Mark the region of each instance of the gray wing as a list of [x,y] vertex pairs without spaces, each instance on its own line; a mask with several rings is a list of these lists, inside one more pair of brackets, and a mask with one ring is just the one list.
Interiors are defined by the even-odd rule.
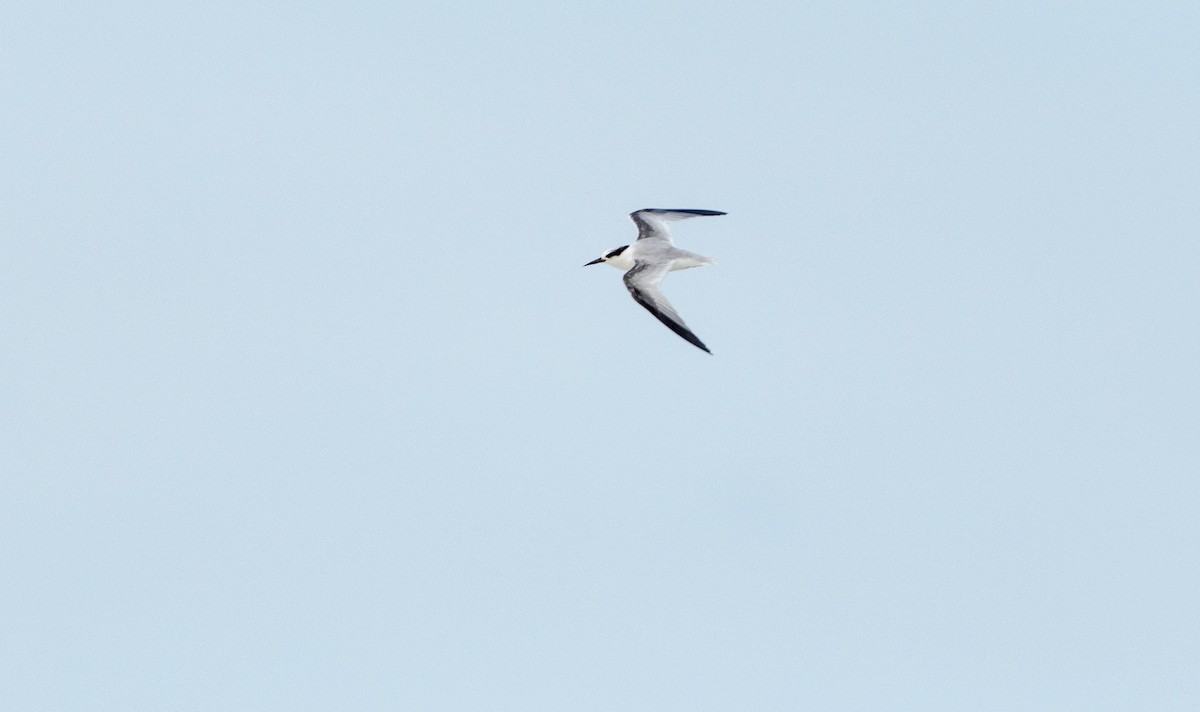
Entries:
[[660,285],[670,268],[670,260],[652,264],[644,261],[637,261],[632,269],[626,272],[623,279],[627,288],[636,302],[640,304],[671,330],[690,343],[710,354],[712,353],[686,325],[682,318],[661,292]]
[[699,216],[717,216],[727,214],[721,211],[688,209],[643,209],[631,213],[630,217],[638,227],[639,231],[638,240],[653,238],[661,238],[671,242],[670,234],[666,222],[691,218]]

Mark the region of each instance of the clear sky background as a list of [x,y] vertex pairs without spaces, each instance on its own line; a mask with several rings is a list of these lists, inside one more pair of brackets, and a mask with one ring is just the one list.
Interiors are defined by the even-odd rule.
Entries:
[[[1200,84],[1200,11],[1194,2],[675,3],[650,1],[597,3],[7,3],[0,12],[0,537],[0,708],[7,710],[1197,710],[1200,706]],[[675,224],[677,242],[719,262],[670,276],[664,290],[715,355],[688,346],[630,299],[614,269],[580,266],[637,234],[626,214],[642,207],[706,208],[730,214]]]

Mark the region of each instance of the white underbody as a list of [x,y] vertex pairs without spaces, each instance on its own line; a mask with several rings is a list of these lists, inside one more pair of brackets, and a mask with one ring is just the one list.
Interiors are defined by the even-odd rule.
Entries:
[[668,241],[660,239],[644,239],[636,241],[620,254],[606,259],[605,263],[623,271],[629,271],[638,260],[657,263],[670,261],[669,271],[674,271],[716,263],[714,259],[677,248]]

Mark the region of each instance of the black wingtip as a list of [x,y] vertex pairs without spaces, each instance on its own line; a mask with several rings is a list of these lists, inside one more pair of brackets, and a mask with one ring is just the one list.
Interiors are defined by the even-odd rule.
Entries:
[[673,209],[651,208],[646,208],[645,211],[654,212],[658,211],[667,212],[673,212],[690,214],[700,216],[717,216],[726,215],[726,212],[721,211],[698,209]]
[[677,333],[687,341],[712,356],[711,350],[694,334],[688,330],[686,334],[679,332],[673,328],[671,329]]
[[711,350],[697,337],[687,329],[679,328],[671,322],[663,317],[659,317],[659,320],[683,339],[712,356]]

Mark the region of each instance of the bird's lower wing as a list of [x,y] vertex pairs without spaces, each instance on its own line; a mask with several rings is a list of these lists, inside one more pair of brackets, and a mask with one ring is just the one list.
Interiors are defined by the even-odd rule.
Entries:
[[711,354],[710,350],[686,325],[682,318],[662,293],[659,286],[669,270],[670,262],[655,265],[639,260],[624,276],[626,286],[635,301],[641,305],[675,333],[693,345]]

